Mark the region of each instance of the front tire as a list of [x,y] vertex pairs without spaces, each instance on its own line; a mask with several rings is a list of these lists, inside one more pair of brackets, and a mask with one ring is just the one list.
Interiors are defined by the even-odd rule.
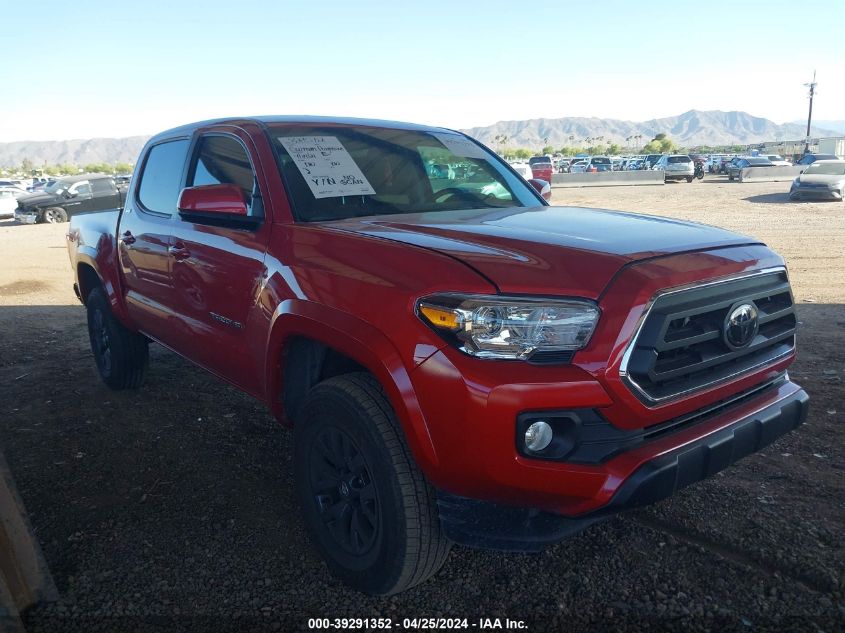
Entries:
[[315,386],[309,393],[295,427],[295,482],[305,524],[313,543],[335,576],[356,590],[375,595],[392,595],[423,582],[436,573],[444,563],[452,546],[441,530],[434,491],[415,464],[394,413],[379,383],[368,373],[354,373],[331,378]]
[[148,362],[149,352],[146,338],[125,328],[114,316],[104,292],[101,288],[95,288],[89,293],[86,302],[89,337],[97,368],[103,382],[114,390],[135,389],[141,385]]
[[59,223],[63,223],[68,221],[67,213],[64,209],[57,207],[52,207],[44,210],[42,214],[42,218],[43,222],[52,224]]

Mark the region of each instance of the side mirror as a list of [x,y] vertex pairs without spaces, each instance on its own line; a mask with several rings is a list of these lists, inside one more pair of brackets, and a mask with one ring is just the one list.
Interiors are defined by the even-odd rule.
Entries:
[[538,179],[529,179],[528,182],[541,196],[546,202],[550,201],[552,193],[550,184],[547,181]]
[[180,215],[214,218],[237,217],[247,218],[248,208],[241,188],[231,184],[216,184],[184,188],[181,192],[178,203]]

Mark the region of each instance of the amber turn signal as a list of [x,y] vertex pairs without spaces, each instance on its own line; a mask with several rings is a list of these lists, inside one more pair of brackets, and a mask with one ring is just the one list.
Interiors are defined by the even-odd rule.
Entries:
[[444,329],[455,331],[459,330],[461,326],[461,322],[460,315],[453,311],[428,305],[422,304],[419,308],[420,312],[433,326]]

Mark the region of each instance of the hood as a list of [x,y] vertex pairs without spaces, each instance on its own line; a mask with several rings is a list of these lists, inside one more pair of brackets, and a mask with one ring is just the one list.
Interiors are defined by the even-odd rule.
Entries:
[[41,192],[36,192],[19,197],[18,202],[20,207],[36,207],[46,203],[52,203],[56,201],[57,197],[53,194]]
[[354,218],[324,224],[335,229],[406,243],[440,252],[465,262],[490,280],[504,293],[524,293],[597,298],[613,277],[622,267],[631,262],[670,254],[746,244],[759,244],[757,240],[714,227],[664,218],[598,209],[546,206],[533,208],[486,209]]
[[830,185],[845,181],[845,175],[812,174],[808,174],[804,173],[799,176],[799,179],[802,184],[813,184]]

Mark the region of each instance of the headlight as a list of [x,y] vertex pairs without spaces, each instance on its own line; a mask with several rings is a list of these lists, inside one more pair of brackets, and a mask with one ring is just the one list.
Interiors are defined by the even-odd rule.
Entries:
[[467,354],[481,358],[529,360],[536,352],[571,351],[583,348],[589,341],[599,317],[599,309],[594,303],[584,300],[558,300],[471,295],[440,294],[426,297],[419,301],[417,307],[420,317]]

